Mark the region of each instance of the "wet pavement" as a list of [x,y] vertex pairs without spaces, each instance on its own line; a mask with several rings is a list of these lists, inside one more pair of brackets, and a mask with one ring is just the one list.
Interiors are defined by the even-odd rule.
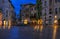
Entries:
[[19,27],[13,26],[15,27],[11,27],[10,29],[5,28],[7,29],[0,29],[0,39],[33,39],[33,33],[31,28],[29,27]]
[[0,39],[60,39],[60,27],[55,26],[53,27],[48,27],[50,26],[46,27],[42,26],[44,27],[40,26],[37,26],[39,27],[35,26],[34,27],[28,26],[13,26],[9,28],[6,27],[6,28],[1,27],[0,30]]

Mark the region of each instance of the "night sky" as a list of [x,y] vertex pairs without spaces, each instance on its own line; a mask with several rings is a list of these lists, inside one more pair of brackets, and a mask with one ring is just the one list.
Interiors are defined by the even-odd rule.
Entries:
[[15,8],[14,11],[15,9],[16,14],[18,14],[21,7],[20,8],[20,4],[26,4],[31,3],[35,4],[36,2],[36,0],[11,0],[12,3]]

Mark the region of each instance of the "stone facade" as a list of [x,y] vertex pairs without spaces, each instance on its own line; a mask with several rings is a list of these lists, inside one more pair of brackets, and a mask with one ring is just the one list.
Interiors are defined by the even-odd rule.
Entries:
[[25,4],[21,5],[21,14],[20,12],[21,16],[21,20],[24,21],[26,18],[30,23],[31,21],[31,16],[32,18],[35,14],[36,16],[36,5],[34,4]]
[[[58,0],[41,0],[42,4],[42,9],[43,7],[42,12],[42,16],[43,24],[52,25],[54,24],[54,21],[59,19],[60,17],[59,13],[60,15],[60,1]],[[56,21],[56,23],[57,23],[57,22]]]
[[1,5],[0,8],[2,9],[3,17],[3,22],[5,20],[9,25],[9,22],[10,20],[12,25],[13,21],[12,23],[13,19],[12,17],[16,16],[15,15],[14,8],[13,8],[10,0],[0,0]]

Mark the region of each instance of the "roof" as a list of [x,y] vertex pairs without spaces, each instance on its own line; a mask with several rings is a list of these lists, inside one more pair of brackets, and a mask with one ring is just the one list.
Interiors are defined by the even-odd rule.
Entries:
[[8,0],[13,8],[15,8],[10,0]]
[[30,5],[35,6],[37,4],[28,3],[30,4],[22,4],[19,6],[25,6]]

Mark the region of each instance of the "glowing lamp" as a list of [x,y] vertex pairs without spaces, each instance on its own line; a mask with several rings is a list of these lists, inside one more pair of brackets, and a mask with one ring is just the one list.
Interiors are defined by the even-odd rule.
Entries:
[[26,18],[24,21],[24,24],[28,24],[28,20]]

